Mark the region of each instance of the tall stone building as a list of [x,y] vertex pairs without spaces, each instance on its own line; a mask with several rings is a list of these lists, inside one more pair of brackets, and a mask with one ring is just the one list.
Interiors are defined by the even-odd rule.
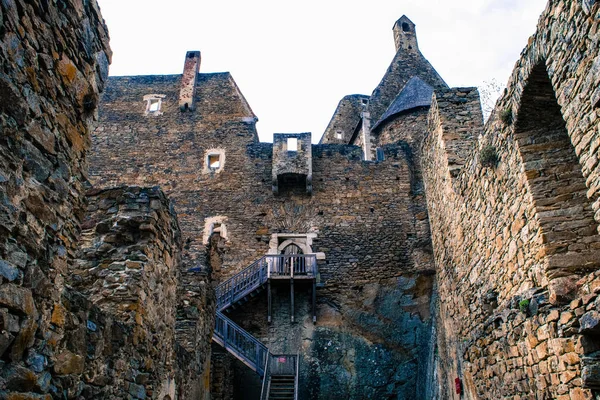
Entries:
[[342,399],[592,399],[600,397],[600,234],[600,140],[598,112],[600,101],[600,8],[594,0],[553,0],[548,4],[488,122],[484,125],[476,88],[449,88],[419,51],[415,26],[405,15],[392,26],[397,53],[373,94],[344,96],[317,146],[309,133],[275,134],[272,144],[258,142],[253,111],[229,73],[200,73],[201,52],[187,52],[181,76],[106,77],[111,55],[107,32],[95,1],[68,0],[53,2],[6,0],[0,3],[0,274],[0,397],[8,399],[245,399],[278,393],[280,398]]
[[[348,135],[362,126],[366,128],[358,135],[379,148],[384,161],[365,161],[365,152],[351,141],[328,144],[329,130],[320,145],[311,145],[311,133],[275,134],[273,143],[259,143],[255,126],[257,118],[229,73],[199,73],[200,52],[187,52],[182,76],[110,77],[102,100],[99,125],[93,136],[90,177],[96,187],[126,184],[145,186],[157,185],[167,192],[178,214],[185,247],[182,273],[201,276],[211,271],[215,283],[227,282],[265,255],[296,254],[313,255],[318,271],[313,281],[297,276],[293,281],[269,278],[269,288],[225,315],[268,347],[271,353],[301,354],[300,372],[301,398],[345,397],[349,398],[426,397],[434,374],[429,360],[433,354],[431,301],[435,275],[423,187],[416,148],[426,129],[426,113],[433,89],[447,87],[418,50],[414,25],[404,16],[394,27],[398,51],[386,75],[366,106],[360,101],[346,114],[340,109],[336,112],[337,124],[348,127]],[[225,386],[239,382],[233,390],[235,398],[261,394],[260,377],[242,364],[232,364],[234,378],[225,379]],[[392,121],[411,127],[399,138],[388,132]],[[386,139],[379,139],[363,117],[365,112],[373,114],[374,131]],[[213,369],[213,375],[231,376],[230,372]],[[181,325],[180,335],[191,324]],[[369,96],[354,96],[360,100],[369,100]],[[229,391],[214,385],[213,391]],[[189,290],[184,282],[181,291]]]

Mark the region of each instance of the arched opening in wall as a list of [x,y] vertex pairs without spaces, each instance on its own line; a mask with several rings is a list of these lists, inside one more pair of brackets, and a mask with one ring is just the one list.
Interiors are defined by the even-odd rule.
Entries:
[[579,161],[572,144],[544,62],[540,62],[532,70],[523,92],[515,126],[515,134],[525,173],[541,229],[548,259],[548,274],[550,278],[562,275],[566,272],[572,273],[595,267],[592,261],[595,252],[593,243],[599,241],[591,202],[586,196],[587,189]]
[[284,247],[281,251],[281,254],[284,255],[279,265],[283,270],[279,272],[288,276],[293,269],[295,273],[304,273],[306,270],[305,259],[301,257],[304,253],[303,249],[297,244],[292,242]]
[[402,22],[402,30],[405,32],[410,32],[410,27],[408,23],[404,22],[403,24]]
[[282,254],[287,255],[293,255],[302,254],[304,253],[302,249],[297,245],[294,243],[292,243],[288,245],[282,250]]

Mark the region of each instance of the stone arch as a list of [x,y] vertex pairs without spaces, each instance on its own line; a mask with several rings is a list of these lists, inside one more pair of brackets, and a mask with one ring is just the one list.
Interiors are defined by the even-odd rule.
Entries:
[[291,245],[296,245],[302,250],[303,254],[311,254],[312,250],[310,246],[306,243],[300,240],[299,240],[292,238],[293,239],[288,239],[279,244],[277,248],[278,252],[278,253],[282,253],[286,247],[287,247]]
[[533,202],[541,230],[547,264],[547,275],[551,279],[599,267],[598,252],[591,243],[599,241],[592,206],[592,201],[587,198],[587,187],[577,155],[573,146],[544,61],[542,59],[532,68],[523,90],[514,128],[514,134],[522,163],[522,168]]

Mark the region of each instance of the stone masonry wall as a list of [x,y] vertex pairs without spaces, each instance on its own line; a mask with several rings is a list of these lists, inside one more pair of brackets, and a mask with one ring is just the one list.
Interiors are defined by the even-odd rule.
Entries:
[[429,133],[423,148],[424,177],[436,264],[440,304],[438,330],[440,390],[444,398],[459,398],[455,391],[455,378],[462,379],[463,398],[529,398],[592,399],[598,387],[598,283],[597,263],[599,259],[598,212],[595,221],[590,217],[598,208],[598,123],[595,96],[600,79],[597,48],[598,5],[586,14],[579,1],[551,1],[540,18],[538,31],[530,40],[515,68],[504,94],[479,139],[478,116],[469,98],[461,104],[460,94],[469,90],[456,89],[436,93],[429,117]]
[[[208,269],[206,246],[214,229],[218,228],[223,240],[214,273],[215,279],[226,279],[267,253],[272,233],[317,233],[312,251],[326,253],[321,269],[316,328],[303,320],[310,317],[299,302],[296,316],[301,322],[293,324],[279,310],[271,332],[266,325],[266,300],[264,292],[258,296],[254,307],[240,309],[244,316],[233,320],[237,323],[256,321],[247,329],[282,351],[301,351],[305,356],[303,379],[311,390],[310,398],[337,396],[339,390],[328,383],[344,376],[343,395],[354,399],[387,394],[412,396],[425,387],[427,357],[431,325],[429,306],[433,285],[431,250],[424,198],[410,147],[403,143],[386,147],[386,161],[379,163],[362,161],[361,150],[354,146],[332,145],[312,146],[312,195],[294,192],[274,197],[272,190],[272,144],[257,142],[253,116],[228,74],[199,74],[196,112],[180,113],[176,103],[180,77],[139,77],[111,78],[103,99],[100,124],[94,135],[91,175],[96,185],[121,183],[159,185],[167,191],[179,216],[184,244],[184,269],[195,268]],[[143,96],[149,93],[164,94],[162,116],[144,116]],[[219,170],[205,172],[205,154],[216,149],[223,152],[225,161]],[[330,341],[340,342],[322,362],[319,353]],[[348,358],[348,363],[340,364],[335,354]],[[281,291],[282,302],[286,301],[290,289]],[[281,341],[285,335],[293,337],[291,341]],[[307,293],[308,288],[300,288],[298,293]],[[317,379],[321,372],[329,378]],[[355,346],[360,346],[360,354],[356,355]],[[387,371],[380,376],[373,371]],[[254,316],[254,310],[265,310]],[[391,370],[390,365],[403,366]]]
[[427,130],[427,116],[429,111],[429,107],[420,107],[417,109],[410,110],[399,115],[389,121],[382,124],[373,135],[375,136],[377,145],[380,146],[387,144],[395,143],[399,141],[403,141],[410,144],[413,148],[418,149],[420,146],[420,142],[423,138]]
[[[319,144],[348,144],[354,133],[362,117],[362,113],[366,108],[366,103],[369,99],[369,96],[356,94],[346,96],[340,101],[327,127],[320,140]],[[337,137],[338,132],[341,133],[341,138]]]
[[0,391],[5,398],[63,398],[79,396],[86,385],[82,376],[85,354],[75,354],[66,332],[81,326],[80,304],[86,303],[65,287],[65,278],[75,253],[80,221],[84,212],[83,183],[86,179],[85,153],[89,146],[89,124],[94,117],[99,92],[103,88],[111,55],[106,28],[95,1],[36,2],[10,0],[0,3],[0,139],[0,311],[2,315],[0,331]]
[[[102,342],[96,343],[95,354],[85,368],[96,382],[107,382],[105,395],[112,394],[122,399],[129,394],[137,398],[163,398],[166,394],[174,398],[176,377],[175,344],[176,289],[177,285],[181,250],[181,238],[176,216],[164,194],[157,189],[143,189],[134,187],[91,191],[88,195],[88,212],[84,221],[78,259],[69,276],[72,286],[103,311],[119,322],[124,329],[123,346],[109,348],[113,351],[108,358]],[[111,386],[121,389],[110,393]]]

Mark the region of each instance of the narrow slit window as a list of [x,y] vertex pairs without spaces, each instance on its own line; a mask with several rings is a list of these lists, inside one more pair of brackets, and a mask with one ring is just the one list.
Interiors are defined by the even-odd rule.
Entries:
[[290,151],[294,151],[294,152],[298,151],[298,139],[296,138],[288,138],[287,141],[287,150]]

